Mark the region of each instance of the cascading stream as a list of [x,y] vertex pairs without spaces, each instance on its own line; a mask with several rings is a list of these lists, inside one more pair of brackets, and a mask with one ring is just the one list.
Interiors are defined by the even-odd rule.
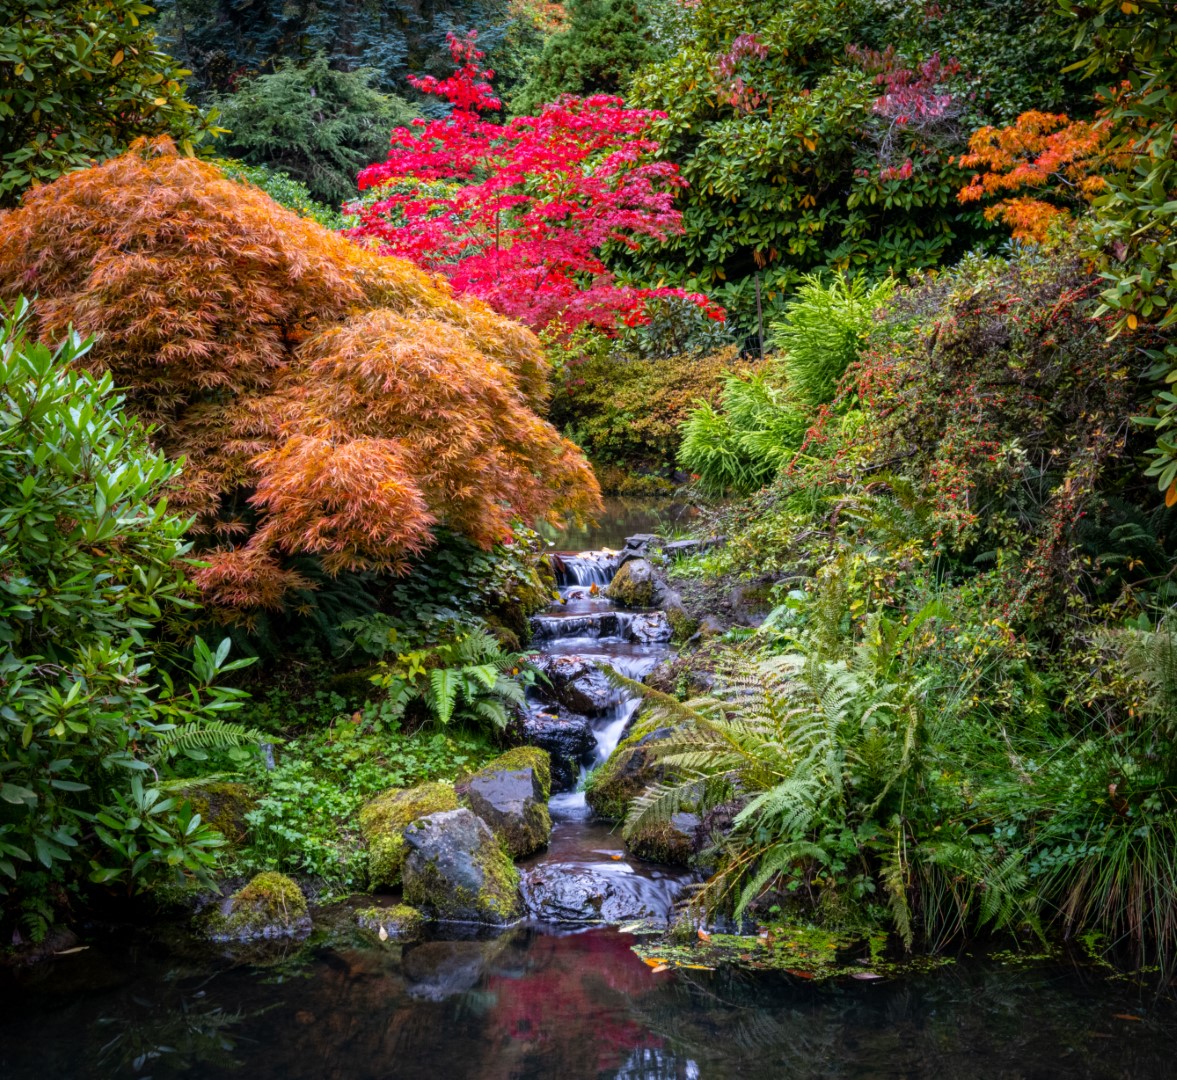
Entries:
[[[590,719],[595,745],[591,760],[583,762],[580,781],[575,791],[552,795],[549,805],[554,824],[549,848],[525,867],[524,895],[534,916],[549,921],[585,922],[594,921],[619,922],[635,918],[667,919],[683,885],[693,879],[688,872],[633,860],[625,852],[619,827],[593,820],[582,786],[589,772],[606,761],[624,737],[640,704],[640,698],[623,689],[616,689],[606,710]],[[642,681],[669,652],[667,626],[661,613],[621,611],[602,594],[620,566],[620,555],[606,550],[554,555],[560,601],[532,620],[533,639],[542,655],[578,658],[600,667],[610,666],[632,680]]]

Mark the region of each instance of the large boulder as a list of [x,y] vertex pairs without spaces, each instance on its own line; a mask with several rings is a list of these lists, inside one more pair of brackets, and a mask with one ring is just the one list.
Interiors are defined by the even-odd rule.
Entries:
[[537,659],[536,666],[546,677],[547,683],[538,687],[540,693],[550,701],[572,712],[590,716],[604,713],[618,696],[615,689],[595,663],[579,655],[545,655]]
[[625,819],[631,801],[646,788],[664,778],[666,774],[664,767],[658,764],[655,752],[657,743],[672,735],[672,728],[662,727],[645,734],[636,733],[620,742],[608,759],[589,776],[585,790],[586,802],[596,816],[615,821]]
[[614,576],[606,591],[608,597],[621,606],[635,608],[646,608],[655,606],[662,588],[653,565],[646,558],[632,558],[623,563]]
[[[533,853],[547,844],[551,833],[551,821],[546,801],[549,774],[546,752],[534,747],[524,747],[499,758],[457,784],[456,791],[460,799],[503,841],[509,854],[514,858],[520,858]],[[537,761],[538,754],[544,757],[542,773]]]
[[553,791],[569,791],[577,785],[581,763],[590,760],[597,744],[588,718],[557,707],[550,708],[533,706],[523,719],[523,736],[528,743],[546,751],[550,755],[551,785]]
[[367,847],[369,858],[369,885],[371,889],[389,889],[399,884],[405,855],[404,836],[405,829],[420,818],[436,812],[457,809],[458,801],[453,786],[445,783],[428,783],[409,789],[392,789],[374,798],[361,809],[359,817],[360,830]]
[[528,913],[534,918],[553,923],[617,923],[641,918],[664,919],[669,915],[674,899],[681,893],[681,885],[672,878],[657,879],[640,876],[620,866],[611,870],[580,864],[559,864],[547,863],[535,867],[524,874],[521,887]]
[[312,928],[305,897],[297,883],[280,873],[266,872],[257,875],[245,886],[212,908],[205,916],[205,931],[212,940],[223,942],[240,942],[305,936]]
[[692,866],[697,849],[701,820],[697,814],[684,811],[678,811],[665,820],[644,825],[626,840],[626,847],[630,853],[643,861],[682,866]]
[[518,891],[519,877],[512,862],[486,823],[471,810],[463,808],[433,814],[416,821],[404,831],[404,841],[408,851],[402,869],[404,900],[439,920],[501,925],[521,917],[522,907]]

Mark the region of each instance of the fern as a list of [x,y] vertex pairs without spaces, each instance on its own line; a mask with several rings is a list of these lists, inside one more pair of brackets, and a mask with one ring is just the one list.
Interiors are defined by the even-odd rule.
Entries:
[[158,735],[153,743],[149,760],[157,761],[178,753],[221,751],[238,748],[256,746],[261,743],[275,741],[274,737],[259,730],[223,720],[212,720],[199,723],[189,723]]

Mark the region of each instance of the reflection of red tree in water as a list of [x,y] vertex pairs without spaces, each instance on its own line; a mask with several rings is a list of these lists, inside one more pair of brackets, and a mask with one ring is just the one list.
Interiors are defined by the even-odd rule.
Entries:
[[622,1066],[637,1048],[660,1048],[664,1042],[631,1017],[630,1002],[662,989],[663,975],[654,975],[630,950],[631,939],[610,930],[595,930],[564,937],[538,936],[529,943],[526,973],[514,978],[505,972],[490,975],[485,986],[498,1000],[487,1016],[487,1031],[500,1032],[516,1044],[495,1062],[504,1072],[487,1072],[487,1077],[512,1076],[521,1058],[542,1061],[544,1074],[566,1080],[597,1077]]

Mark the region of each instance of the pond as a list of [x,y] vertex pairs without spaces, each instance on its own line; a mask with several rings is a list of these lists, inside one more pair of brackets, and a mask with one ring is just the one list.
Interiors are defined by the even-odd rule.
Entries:
[[540,526],[538,531],[560,551],[575,551],[595,549],[621,549],[627,536],[642,533],[654,533],[672,538],[686,532],[702,513],[699,503],[673,497],[639,497],[609,496],[604,499],[604,509],[596,524],[579,527],[571,523],[562,528]]
[[935,972],[890,982],[812,985],[784,975],[674,970],[656,973],[631,952],[632,937],[609,927],[570,932],[528,925],[485,940],[435,940],[407,946],[344,939],[277,952],[263,962],[241,963],[141,932],[105,937],[83,951],[20,973],[0,975],[0,1075],[7,1080],[145,1077],[353,1080],[725,1080],[738,1077],[835,1078],[1084,1078],[1150,1080],[1173,1076],[1174,1013],[1127,987],[1054,964],[1013,969],[968,957]]

